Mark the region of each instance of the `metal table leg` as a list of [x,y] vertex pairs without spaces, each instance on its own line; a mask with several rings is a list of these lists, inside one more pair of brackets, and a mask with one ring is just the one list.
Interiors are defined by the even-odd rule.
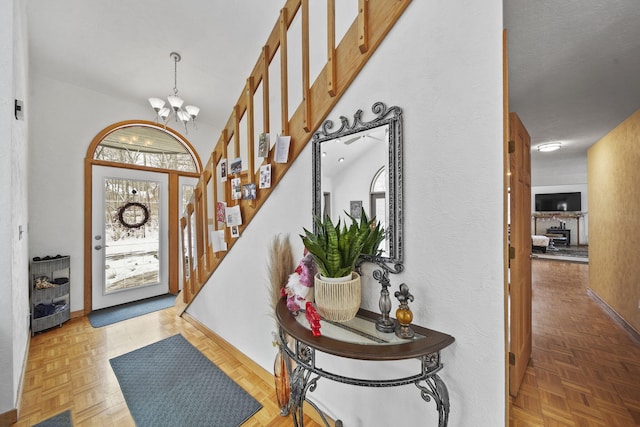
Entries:
[[424,380],[427,385],[420,385],[419,382],[414,383],[421,393],[421,397],[427,402],[430,402],[432,398],[436,405],[439,415],[439,420],[438,427],[446,427],[448,423],[448,419],[450,407],[448,390],[445,384],[437,374],[434,374]]

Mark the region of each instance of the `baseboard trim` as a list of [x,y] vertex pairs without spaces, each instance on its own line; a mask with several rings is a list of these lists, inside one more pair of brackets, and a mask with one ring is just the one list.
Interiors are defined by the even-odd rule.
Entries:
[[[200,331],[246,365],[271,387],[275,390],[274,378],[273,375],[228,342],[192,316],[185,312],[180,316],[190,323]],[[309,416],[312,420],[320,425],[325,425],[324,421],[312,406],[305,402],[304,407],[304,414]],[[333,425],[335,421],[325,414],[328,421]]]
[[84,310],[77,310],[79,311],[70,312],[70,319],[73,319],[85,316],[85,314]]
[[638,344],[640,344],[640,332],[639,332],[621,316],[607,303],[594,291],[590,288],[587,288],[587,294],[599,304],[607,313],[613,320],[625,329]]
[[3,427],[7,427],[17,422],[18,418],[18,413],[17,409],[13,409],[4,413],[0,414],[0,426]]
[[31,332],[30,327],[27,331],[28,337],[25,348],[25,352],[22,367],[22,371],[18,388],[18,394],[16,408],[16,421],[17,423],[17,418],[21,408],[22,404],[22,400],[24,383],[24,379],[26,378],[26,374],[28,363],[31,339]]

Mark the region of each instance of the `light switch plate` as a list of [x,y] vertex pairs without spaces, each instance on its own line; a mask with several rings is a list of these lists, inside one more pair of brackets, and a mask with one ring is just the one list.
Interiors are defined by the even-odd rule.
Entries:
[[16,99],[15,98],[14,107],[14,112],[16,120],[23,120],[24,116],[24,102],[20,100]]

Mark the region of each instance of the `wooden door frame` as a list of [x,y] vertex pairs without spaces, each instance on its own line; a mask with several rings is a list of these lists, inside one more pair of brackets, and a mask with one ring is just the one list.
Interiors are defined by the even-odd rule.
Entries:
[[[93,139],[87,150],[84,163],[84,281],[84,306],[83,311],[86,316],[92,311],[92,270],[93,266],[92,257],[92,222],[93,218],[92,205],[93,166],[98,165],[126,169],[133,169],[168,174],[169,187],[168,192],[168,227],[169,233],[168,249],[169,293],[178,293],[179,257],[180,232],[178,219],[180,214],[179,209],[178,190],[179,176],[185,176],[199,178],[202,170],[202,165],[198,154],[186,138],[171,128],[161,126],[153,122],[141,120],[131,120],[116,123],[107,127],[98,133]],[[187,149],[193,158],[197,168],[197,172],[188,172],[118,163],[94,159],[95,150],[107,135],[121,128],[141,125],[152,127],[169,133]]]
[[[531,357],[532,343],[532,306],[531,245],[530,241],[531,227],[531,199],[530,136],[517,114],[510,112],[509,106],[508,67],[508,44],[507,31],[503,30],[503,178],[503,213],[504,311],[505,367],[505,426],[509,423],[511,395],[515,384],[511,376],[517,367],[524,367],[523,376]],[[512,296],[512,281],[526,267],[528,262],[528,281],[515,279],[516,302],[519,297],[525,296],[524,312],[515,312],[520,315],[528,311],[528,322],[524,324],[521,316],[516,319],[517,326],[527,329],[528,335],[524,337],[516,335],[517,340],[513,340],[514,307],[517,307]],[[521,190],[522,177],[524,177],[524,188],[528,186],[529,192],[522,197]],[[520,345],[523,352],[512,352],[514,345]],[[527,354],[526,365],[517,355]],[[517,212],[514,206],[519,200],[523,204]],[[511,165],[512,160],[518,160],[515,168]],[[519,142],[524,142],[524,151],[519,146]],[[517,174],[512,175],[514,169],[520,167]],[[522,138],[513,136],[515,130]],[[518,190],[514,199],[512,189]],[[516,276],[511,268],[515,265]],[[514,177],[519,181],[514,183]],[[520,385],[518,381],[516,392]],[[521,152],[517,155],[511,153]]]
[[504,374],[505,382],[504,386],[505,412],[505,425],[508,425],[510,416],[509,381],[509,275],[508,214],[509,168],[508,164],[509,118],[509,96],[508,73],[508,46],[507,29],[503,30],[503,145],[503,279],[504,331]]

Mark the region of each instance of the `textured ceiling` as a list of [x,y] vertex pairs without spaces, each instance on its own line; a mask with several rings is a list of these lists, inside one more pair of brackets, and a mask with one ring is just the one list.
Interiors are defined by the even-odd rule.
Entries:
[[174,81],[174,65],[169,53],[176,50],[183,58],[178,64],[178,90],[186,103],[201,107],[199,121],[212,124],[226,123],[232,107],[239,98],[248,75],[255,65],[261,50],[276,21],[284,0],[196,0],[178,1],[156,0],[26,0],[28,22],[30,64],[31,72],[42,73],[51,78],[148,106],[147,98],[153,96],[164,98],[172,93]]
[[542,153],[532,150],[532,165],[552,157],[556,162],[563,160],[570,163],[575,156],[584,156],[589,147],[640,107],[640,0],[583,0],[557,1],[505,0],[504,22],[508,32],[510,110],[517,112],[532,137],[532,146],[545,142],[560,140],[564,143],[562,150],[551,153]]
[[[145,105],[149,96],[166,97],[173,87],[173,64],[168,54],[175,50],[183,56],[178,66],[178,90],[186,102],[202,107],[199,120],[211,124],[226,123],[232,105],[237,101],[249,71],[254,66],[261,48],[272,29],[284,0],[191,0],[179,2],[164,0],[27,0],[31,72]],[[505,0],[504,20],[509,40],[510,109],[518,113],[532,137],[532,145],[551,140],[562,140],[565,148],[553,154],[554,158],[569,162],[571,158],[584,157],[587,148],[640,107],[640,0]],[[533,150],[532,159],[534,167],[543,155]]]

